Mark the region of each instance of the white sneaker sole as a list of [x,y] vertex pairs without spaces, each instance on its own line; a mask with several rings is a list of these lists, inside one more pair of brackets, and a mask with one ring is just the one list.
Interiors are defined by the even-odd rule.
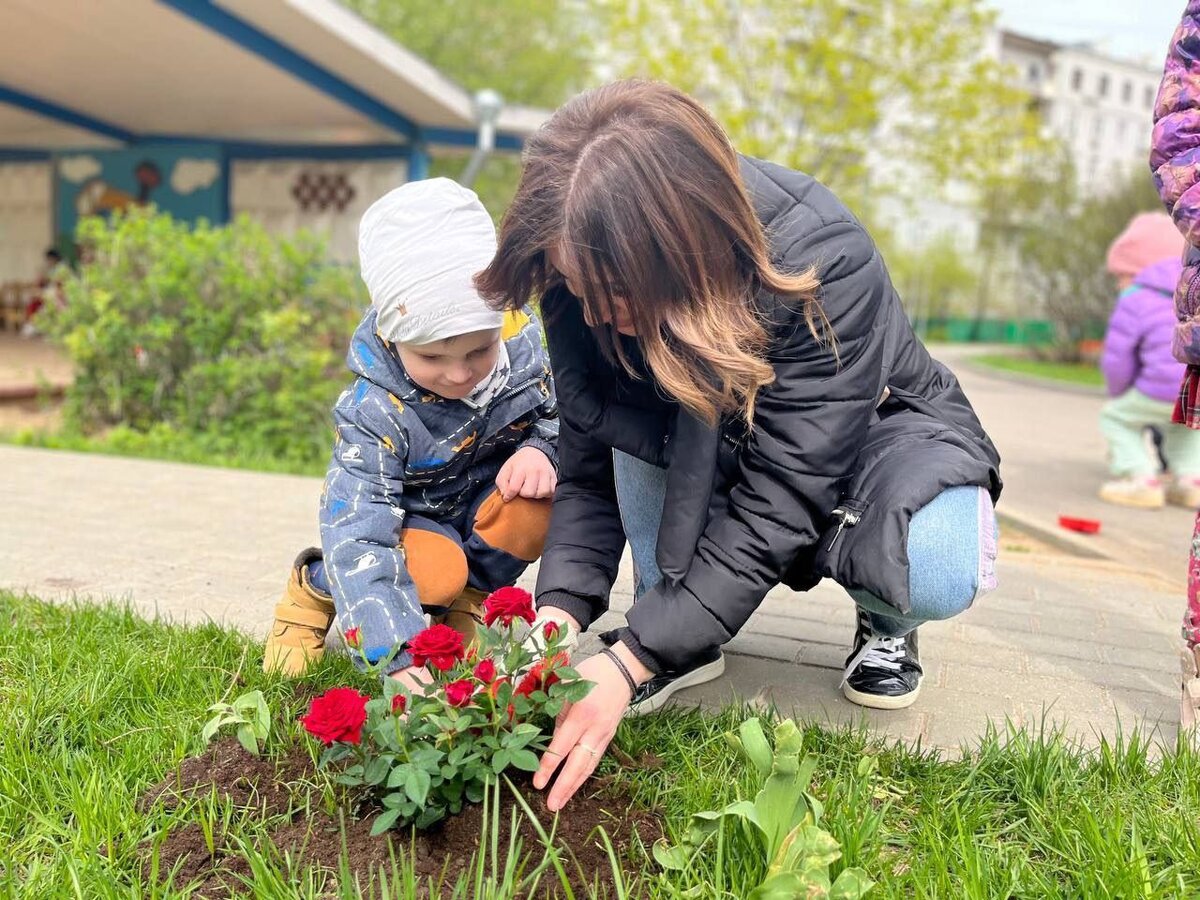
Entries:
[[920,693],[922,683],[918,682],[917,687],[910,693],[899,696],[891,696],[870,694],[857,691],[848,683],[842,684],[842,691],[846,699],[858,705],[874,709],[889,710],[903,709],[913,705]]
[[717,660],[697,668],[671,683],[652,697],[628,707],[624,715],[628,717],[642,716],[659,710],[667,704],[673,694],[680,690],[712,681],[720,677],[725,672],[725,658],[723,653]]
[[1101,490],[1098,497],[1103,501],[1115,505],[1139,509],[1160,509],[1166,507],[1167,499],[1165,495],[1152,492],[1142,493],[1132,493],[1112,492]]

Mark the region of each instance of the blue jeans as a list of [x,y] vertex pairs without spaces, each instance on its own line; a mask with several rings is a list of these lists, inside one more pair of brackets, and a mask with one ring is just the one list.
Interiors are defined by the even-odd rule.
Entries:
[[[912,516],[908,541],[910,600],[910,612],[902,614],[876,596],[861,590],[848,590],[855,603],[869,615],[873,632],[883,636],[903,636],[924,622],[950,618],[969,608],[977,597],[995,588],[996,527],[991,498],[985,489],[974,486],[949,488]],[[657,539],[666,493],[666,471],[616,450],[614,457],[616,488],[622,521],[633,559],[635,574],[635,600],[663,579],[656,560]]]

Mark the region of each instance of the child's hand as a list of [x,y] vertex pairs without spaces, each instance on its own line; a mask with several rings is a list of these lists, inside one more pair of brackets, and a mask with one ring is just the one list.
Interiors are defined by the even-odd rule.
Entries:
[[425,685],[433,681],[433,675],[424,667],[411,666],[392,673],[390,677],[397,680],[412,693],[421,694]]
[[557,474],[555,468],[546,455],[534,447],[521,448],[507,460],[497,475],[496,484],[503,501],[507,502],[519,496],[531,499],[544,499],[552,496],[557,486]]

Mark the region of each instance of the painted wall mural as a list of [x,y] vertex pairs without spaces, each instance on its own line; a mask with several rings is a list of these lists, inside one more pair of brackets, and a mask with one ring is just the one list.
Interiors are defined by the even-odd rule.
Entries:
[[152,204],[178,218],[189,221],[204,218],[216,222],[222,221],[226,210],[221,147],[213,143],[144,145],[116,150],[90,151],[62,156],[57,160],[57,232],[72,235],[80,217],[95,215],[107,216],[131,206]]

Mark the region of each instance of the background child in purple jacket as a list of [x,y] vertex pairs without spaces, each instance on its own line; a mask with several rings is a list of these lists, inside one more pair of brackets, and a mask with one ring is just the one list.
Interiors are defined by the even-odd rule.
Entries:
[[[1162,213],[1146,213],[1136,216],[1109,249],[1108,266],[1121,291],[1107,331],[1101,363],[1111,400],[1102,411],[1101,426],[1109,446],[1110,467],[1115,479],[1103,485],[1099,497],[1114,504],[1156,509],[1169,502],[1191,508],[1200,507],[1200,434],[1170,423],[1185,368],[1170,351],[1176,320],[1172,296],[1182,270],[1183,239],[1168,216]],[[1160,478],[1157,454],[1150,452],[1143,432],[1152,425],[1163,435],[1163,455],[1171,472]]]

